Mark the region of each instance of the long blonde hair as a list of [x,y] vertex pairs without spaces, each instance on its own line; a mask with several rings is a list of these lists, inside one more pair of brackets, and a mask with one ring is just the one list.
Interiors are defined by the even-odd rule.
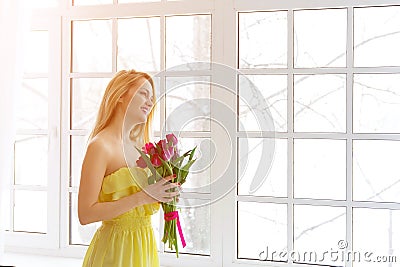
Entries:
[[154,84],[152,78],[146,73],[133,70],[122,70],[117,72],[108,84],[103,96],[99,109],[96,121],[92,131],[89,136],[88,142],[93,138],[108,125],[114,113],[121,95],[122,96],[135,85],[137,91],[141,84],[139,84],[140,78],[144,78],[148,80],[152,86],[153,96],[152,98],[154,105],[149,114],[148,115],[146,123],[137,125],[131,130],[129,137],[132,140],[136,141],[141,145],[150,141],[151,133],[151,126],[154,114],[155,104],[156,106]]

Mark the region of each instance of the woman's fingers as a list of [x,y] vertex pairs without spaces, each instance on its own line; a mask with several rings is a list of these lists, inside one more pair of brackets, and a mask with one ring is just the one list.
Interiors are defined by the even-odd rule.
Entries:
[[146,187],[147,192],[151,195],[153,199],[158,201],[159,202],[169,202],[171,201],[176,197],[180,195],[181,188],[179,183],[172,183],[171,180],[176,177],[175,175],[171,175],[161,179],[155,184],[150,185]]
[[164,185],[163,184],[163,189],[166,190],[178,187],[178,184],[176,183],[169,183]]
[[160,178],[161,183],[165,184],[166,183],[170,181],[177,176],[174,174],[169,176],[168,176],[161,179]]
[[165,177],[166,178],[161,178],[159,182],[157,182],[163,185],[168,184],[166,183],[170,183],[170,180],[173,178]]
[[178,197],[180,195],[180,191],[178,189],[177,191],[167,192],[168,191],[163,191],[163,194],[161,196],[162,202],[169,202],[173,200],[175,198],[173,197]]

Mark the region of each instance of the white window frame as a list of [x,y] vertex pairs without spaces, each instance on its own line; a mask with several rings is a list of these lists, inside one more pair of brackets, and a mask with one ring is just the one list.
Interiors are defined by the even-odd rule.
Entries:
[[[31,251],[37,248],[53,249],[58,246],[58,235],[60,228],[59,215],[59,186],[60,180],[54,178],[59,177],[60,163],[60,116],[60,102],[57,100],[60,99],[60,82],[61,78],[60,67],[56,68],[50,66],[60,66],[61,64],[59,53],[61,45],[60,31],[59,30],[60,24],[56,18],[52,15],[48,14],[47,16],[39,16],[31,21],[30,30],[35,31],[39,31],[43,30],[48,32],[49,40],[48,74],[39,73],[25,74],[23,78],[48,78],[48,129],[44,130],[17,130],[16,134],[46,135],[49,139],[48,144],[48,177],[47,186],[15,185],[11,181],[11,191],[10,198],[11,208],[14,206],[14,190],[45,191],[47,194],[47,233],[44,234],[40,233],[18,232],[6,231],[6,249],[14,251],[24,251],[27,249],[21,248],[21,243]],[[10,210],[10,227],[12,231],[13,225],[13,209]],[[9,178],[13,181],[13,176]]]

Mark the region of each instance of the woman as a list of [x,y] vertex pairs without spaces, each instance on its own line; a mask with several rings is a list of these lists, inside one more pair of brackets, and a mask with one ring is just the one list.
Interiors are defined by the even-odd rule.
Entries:
[[148,74],[131,70],[118,72],[109,83],[105,91],[94,128],[89,138],[86,154],[83,161],[78,199],[78,214],[81,225],[85,225],[93,222],[102,221],[102,225],[96,232],[86,253],[83,264],[84,267],[90,266],[99,267],[105,266],[120,267],[136,266],[141,267],[148,267],[159,266],[156,242],[153,233],[150,216],[159,210],[160,202],[168,202],[179,194],[179,190],[167,190],[179,186],[175,183],[168,182],[173,176],[167,177],[154,184],[147,185],[147,177],[149,173],[133,164],[139,156],[134,147],[142,147],[144,143],[149,141],[155,96],[153,81]]

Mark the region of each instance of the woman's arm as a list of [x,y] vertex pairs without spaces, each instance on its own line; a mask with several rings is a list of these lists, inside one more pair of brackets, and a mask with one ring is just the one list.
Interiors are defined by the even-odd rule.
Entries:
[[88,146],[82,166],[81,177],[78,198],[78,215],[80,223],[83,225],[94,222],[111,219],[130,210],[133,207],[145,204],[145,197],[141,194],[134,194],[128,197],[123,198],[117,201],[100,203],[99,204],[98,199],[106,169],[109,156],[106,149],[106,144],[99,139],[94,139]]

